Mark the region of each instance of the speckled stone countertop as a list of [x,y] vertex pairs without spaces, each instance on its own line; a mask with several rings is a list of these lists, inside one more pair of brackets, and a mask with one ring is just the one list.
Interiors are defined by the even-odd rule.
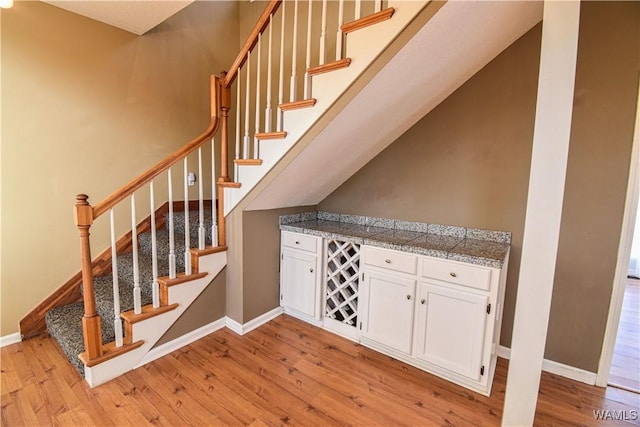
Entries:
[[317,236],[329,239],[339,240],[379,247],[496,268],[501,268],[509,251],[511,240],[511,232],[497,231],[424,223],[323,212],[307,212],[299,214],[284,215],[280,217],[280,229]]

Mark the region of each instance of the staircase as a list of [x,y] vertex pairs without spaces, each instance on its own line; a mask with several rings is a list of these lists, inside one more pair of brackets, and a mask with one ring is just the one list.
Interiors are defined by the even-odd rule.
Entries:
[[[84,345],[81,319],[84,313],[84,302],[78,302],[56,307],[47,312],[45,318],[48,332],[58,343],[65,354],[83,377],[85,376],[84,365],[79,356],[84,350]],[[102,341],[107,343],[116,341],[114,301],[114,274],[94,278],[94,288],[97,312],[101,319]],[[141,289],[141,306],[153,305],[153,293],[152,288],[154,280],[153,265],[153,250],[152,233],[148,231],[138,235],[140,250],[138,254],[140,290]],[[126,321],[133,314],[134,306],[133,292],[134,286],[134,269],[132,252],[119,254],[116,261],[119,286],[119,297],[120,309]],[[156,237],[157,241],[158,277],[169,277],[169,266],[170,238],[168,228],[164,227],[157,231]],[[184,212],[174,213],[175,228],[176,252],[184,254],[185,229]],[[191,247],[196,249],[198,241],[198,212],[190,211],[190,235]],[[210,230],[213,225],[212,210],[204,210],[205,228]],[[185,263],[183,257],[176,257],[177,272],[184,273]],[[166,213],[164,223],[169,224],[169,215]],[[206,238],[207,244],[211,245],[211,234]],[[166,305],[171,306],[171,301]]]
[[[91,386],[96,386],[134,368],[169,328],[226,265],[225,218],[278,162],[289,151],[306,136],[343,94],[425,6],[429,1],[359,0],[352,2],[336,1],[272,0],[267,5],[257,24],[228,72],[211,79],[211,123],[206,131],[179,150],[94,206],[89,204],[87,195],[79,195],[75,207],[75,222],[80,234],[82,262],[82,301],[73,298],[77,283],[71,281],[56,293],[26,317],[33,318],[46,306],[46,328]],[[90,228],[97,227],[99,235],[110,229],[110,248],[95,259],[91,257]],[[158,194],[169,210],[162,216],[155,200]],[[197,190],[191,187],[190,170],[197,170]],[[233,173],[228,170],[228,153],[233,153]],[[122,218],[128,216],[132,227],[122,229]],[[108,212],[109,221],[97,220]],[[214,203],[204,201],[206,192]],[[151,214],[145,219],[142,210]],[[174,177],[181,174],[182,182]]]

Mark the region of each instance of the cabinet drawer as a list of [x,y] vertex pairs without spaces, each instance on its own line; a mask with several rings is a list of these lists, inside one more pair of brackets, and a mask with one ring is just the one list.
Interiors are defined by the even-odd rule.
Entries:
[[422,267],[422,276],[458,284],[482,290],[489,290],[490,286],[491,270],[487,268],[476,266],[429,258],[423,258]]
[[411,254],[401,253],[393,251],[368,247],[364,247],[364,263],[368,265],[395,271],[411,274],[416,274],[417,270],[417,256]]
[[314,236],[307,235],[287,232],[282,232],[282,242],[283,246],[298,249],[315,253],[317,252],[317,246],[318,238]]

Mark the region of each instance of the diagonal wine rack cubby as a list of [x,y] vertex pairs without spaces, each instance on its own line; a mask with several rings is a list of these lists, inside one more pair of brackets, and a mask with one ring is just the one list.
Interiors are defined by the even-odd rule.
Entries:
[[355,327],[357,323],[358,287],[360,252],[360,246],[357,244],[336,240],[327,240],[327,282],[325,298],[326,299],[325,310],[325,317],[329,317],[348,325]]

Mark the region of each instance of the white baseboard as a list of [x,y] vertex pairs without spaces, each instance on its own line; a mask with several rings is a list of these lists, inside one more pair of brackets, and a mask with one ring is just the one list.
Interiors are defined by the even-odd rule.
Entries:
[[[564,377],[590,385],[595,385],[596,381],[596,373],[591,372],[567,365],[546,359],[544,359],[542,366],[543,371]],[[506,359],[510,359],[510,348],[499,346],[498,351],[498,356]]]
[[135,367],[137,368],[166,355],[191,343],[224,327],[225,327],[227,317],[224,317],[201,327],[180,337],[151,349]]
[[270,311],[259,316],[246,323],[242,324],[228,317],[226,319],[226,326],[234,332],[239,335],[243,335],[255,329],[273,319],[277,317],[284,312],[283,311],[282,307],[276,307]]
[[6,346],[16,343],[21,342],[22,338],[20,333],[15,333],[4,336],[0,336],[0,348]]

